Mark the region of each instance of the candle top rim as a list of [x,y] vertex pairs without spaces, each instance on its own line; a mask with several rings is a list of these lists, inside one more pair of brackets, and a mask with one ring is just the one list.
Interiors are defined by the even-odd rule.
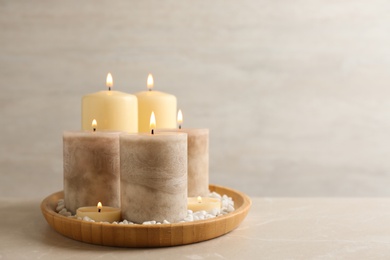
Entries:
[[140,97],[159,97],[172,98],[176,98],[176,96],[172,94],[156,90],[150,90],[152,91],[146,90],[145,91],[141,91],[134,94],[135,96]]
[[103,96],[101,95],[116,97],[122,97],[124,96],[134,98],[132,97],[137,97],[133,94],[131,94],[126,92],[115,90],[101,90],[93,93],[89,93],[83,96],[84,99],[84,97],[93,96]]

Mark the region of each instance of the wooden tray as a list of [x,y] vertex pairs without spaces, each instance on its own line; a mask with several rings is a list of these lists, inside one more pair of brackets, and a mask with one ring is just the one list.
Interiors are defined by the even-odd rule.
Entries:
[[90,222],[69,218],[61,215],[55,212],[58,200],[63,198],[63,192],[61,191],[53,194],[44,199],[41,204],[41,210],[46,220],[52,228],[61,234],[72,239],[88,243],[107,246],[128,247],[159,247],[183,245],[204,241],[221,236],[235,229],[243,220],[246,216],[251,206],[251,201],[248,196],[238,191],[223,186],[210,185],[210,191],[214,191],[222,195],[225,194],[233,199],[235,204],[235,211],[225,215],[210,219],[197,221],[171,224],[151,225],[121,225]]

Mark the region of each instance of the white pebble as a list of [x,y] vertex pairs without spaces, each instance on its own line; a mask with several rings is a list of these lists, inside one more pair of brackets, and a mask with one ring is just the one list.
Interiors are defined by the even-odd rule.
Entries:
[[234,207],[231,205],[229,205],[227,209],[227,213],[228,211],[229,213],[234,211]]
[[62,215],[66,212],[68,211],[64,208],[63,209],[58,212],[58,213]]
[[187,210],[187,216],[189,214],[193,214],[193,211],[191,210]]
[[209,196],[209,197],[221,199],[221,195],[215,192],[212,192]]
[[217,216],[219,214],[220,210],[221,209],[213,208],[209,213],[215,216]]
[[63,205],[59,205],[56,207],[56,211],[59,212],[63,209],[64,209],[64,205],[62,204]]
[[84,216],[82,220],[87,221],[94,221],[92,219],[87,216]]
[[194,221],[196,221],[200,219],[200,217],[196,215],[194,215],[193,218]]
[[64,203],[64,199],[59,199],[58,202],[58,204],[62,203],[63,204]]
[[156,224],[156,221],[146,221],[141,224],[143,224],[147,225]]
[[170,224],[170,222],[166,220],[165,221],[164,219],[163,224]]
[[126,220],[122,220],[124,221],[121,223],[125,224],[129,224],[130,223]]
[[193,215],[186,215],[188,216],[184,218],[185,223],[186,222],[190,222],[194,221]]

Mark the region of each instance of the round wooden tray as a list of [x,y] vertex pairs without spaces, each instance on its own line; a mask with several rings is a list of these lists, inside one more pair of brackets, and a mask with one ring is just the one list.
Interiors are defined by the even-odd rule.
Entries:
[[248,196],[238,191],[223,186],[209,185],[210,191],[214,191],[222,195],[225,194],[233,199],[235,204],[235,210],[231,213],[210,219],[191,222],[155,225],[124,225],[108,224],[84,221],[66,217],[55,212],[58,200],[63,198],[63,192],[61,191],[53,194],[44,199],[41,204],[41,209],[44,216],[49,225],[61,234],[72,239],[88,243],[107,246],[128,247],[159,247],[183,245],[204,241],[221,236],[235,229],[243,220],[246,216],[251,206],[251,201]]

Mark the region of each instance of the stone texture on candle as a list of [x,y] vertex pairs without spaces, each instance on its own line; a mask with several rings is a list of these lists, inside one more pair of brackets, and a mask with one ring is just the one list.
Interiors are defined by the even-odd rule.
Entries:
[[64,186],[64,196],[66,208],[74,214],[79,207],[95,205],[100,201],[105,205],[113,207],[120,207],[120,186],[119,141],[119,133],[109,132],[64,132],[63,139]]
[[209,193],[209,129],[195,129],[186,128],[182,129],[165,129],[157,130],[157,132],[178,132],[187,133],[188,137],[188,197],[207,196]]
[[121,209],[123,218],[137,223],[153,220],[161,222],[167,220],[170,222],[176,222],[182,219],[186,216],[187,208],[187,135],[183,133],[162,133],[154,135],[144,134],[123,134],[120,136],[121,192]]

